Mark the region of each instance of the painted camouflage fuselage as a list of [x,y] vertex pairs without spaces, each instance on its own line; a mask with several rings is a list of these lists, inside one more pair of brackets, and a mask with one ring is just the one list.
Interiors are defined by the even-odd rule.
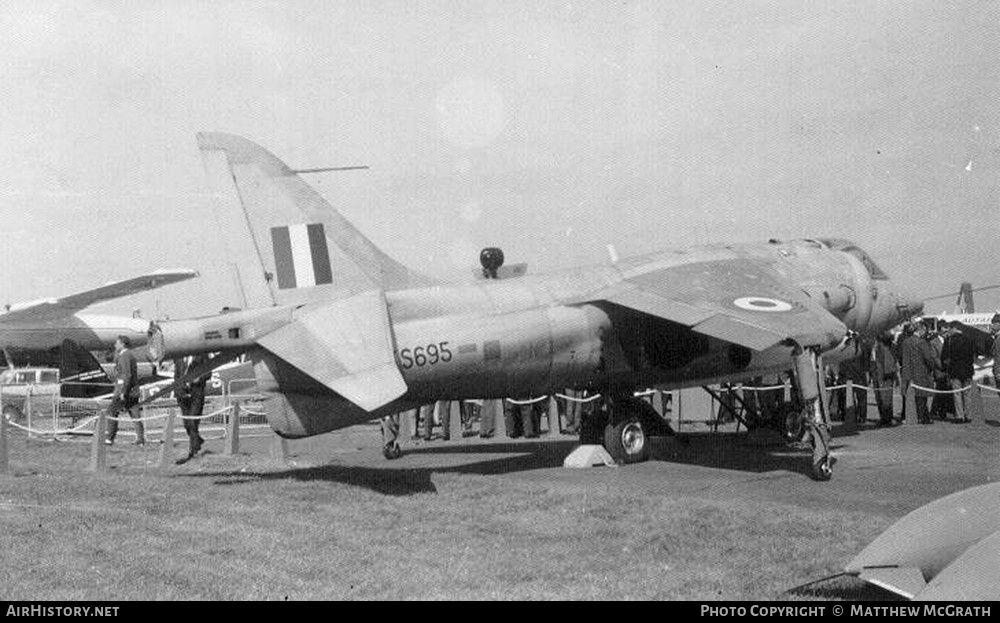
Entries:
[[[727,380],[743,379],[790,368],[791,348],[782,344],[759,352],[693,332],[685,326],[602,301],[589,300],[593,294],[634,277],[693,262],[736,259],[763,264],[803,290],[852,330],[870,336],[894,326],[913,310],[909,300],[885,280],[875,280],[855,257],[808,240],[757,245],[715,246],[635,257],[616,264],[582,268],[501,281],[487,281],[466,285],[444,285],[386,292],[398,366],[409,389],[406,395],[375,413],[390,412],[440,399],[534,396],[573,387],[588,387],[596,390],[696,386]],[[358,408],[293,367],[260,350],[253,356],[260,389],[282,394],[291,410],[273,404],[272,426],[290,437],[308,435],[370,419],[373,414]],[[838,346],[841,337],[816,346],[828,351]]]

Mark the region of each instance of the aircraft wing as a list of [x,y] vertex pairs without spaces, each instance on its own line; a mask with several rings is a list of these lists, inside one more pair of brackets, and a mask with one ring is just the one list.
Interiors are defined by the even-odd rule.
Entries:
[[693,331],[755,350],[764,350],[791,338],[804,346],[815,345],[831,347],[839,343],[847,333],[846,326],[798,288],[764,265],[749,258],[702,261],[645,270],[641,267],[626,271],[624,281],[588,297],[589,301],[603,300],[690,327]]
[[52,320],[72,315],[79,311],[96,303],[130,295],[197,277],[199,272],[186,269],[176,270],[161,270],[120,281],[112,282],[97,288],[54,299],[46,299],[13,305],[6,313],[0,315],[0,323],[6,322],[29,321],[36,322]]

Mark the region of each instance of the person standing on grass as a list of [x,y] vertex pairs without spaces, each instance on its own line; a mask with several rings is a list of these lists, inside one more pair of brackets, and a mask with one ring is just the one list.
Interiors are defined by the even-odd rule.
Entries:
[[892,349],[892,334],[885,331],[876,341],[871,351],[870,374],[874,388],[875,397],[879,415],[879,426],[893,426],[893,388],[898,375],[898,369],[897,362]]
[[972,338],[967,335],[957,327],[953,325],[947,331],[942,352],[942,363],[949,379],[950,389],[956,390],[953,396],[956,419],[961,422],[969,422],[968,402],[970,393],[962,388],[970,387],[974,371],[975,349],[975,344]]
[[[206,372],[183,384],[175,390],[175,398],[180,409],[182,416],[192,416],[183,418],[184,427],[189,439],[189,452],[186,461],[195,457],[202,447],[204,440],[199,433],[200,416],[203,415],[205,400],[205,387],[210,374]],[[204,365],[209,359],[207,355],[203,354],[175,360],[175,379],[183,378],[189,371],[194,370]]]
[[131,350],[131,339],[125,335],[118,335],[115,344],[115,384],[113,396],[107,412],[109,418],[106,444],[113,445],[118,429],[117,414],[127,410],[130,416],[135,422],[136,438],[135,445],[141,446],[145,444],[144,427],[140,418],[139,397],[139,390],[136,359]]

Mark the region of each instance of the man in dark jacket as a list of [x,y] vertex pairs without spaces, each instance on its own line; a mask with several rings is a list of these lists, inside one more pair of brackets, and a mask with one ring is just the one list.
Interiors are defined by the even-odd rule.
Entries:
[[[194,458],[200,450],[204,442],[199,433],[200,418],[203,414],[205,402],[205,387],[210,374],[206,373],[184,384],[175,391],[175,397],[181,412],[181,416],[188,416],[183,419],[184,426],[189,439],[189,452],[186,461]],[[175,378],[181,378],[191,370],[203,365],[208,361],[208,355],[199,355],[182,359],[175,360]]]
[[916,323],[914,331],[914,335],[903,342],[901,346],[901,376],[907,382],[903,389],[904,400],[910,385],[919,387],[915,391],[916,414],[919,424],[931,424],[927,401],[930,395],[926,390],[934,388],[934,370],[940,370],[941,366],[933,347],[927,339],[927,327],[922,323]]
[[891,426],[893,422],[893,388],[898,372],[897,361],[892,348],[892,335],[887,332],[880,336],[873,345],[870,364],[870,374],[874,388],[876,401],[879,413],[879,426]]
[[106,444],[113,445],[118,429],[117,415],[123,411],[127,410],[131,418],[135,420],[136,445],[145,445],[143,424],[140,418],[137,364],[135,356],[131,351],[131,341],[128,336],[119,335],[115,344],[115,387],[111,403],[108,408],[107,414],[109,418]]
[[[950,326],[946,336],[942,352],[942,365],[948,377],[951,390],[959,390],[970,387],[974,370],[974,362],[976,354],[974,341],[957,326]],[[969,390],[954,392],[954,408],[957,420],[964,422],[969,422],[968,410]]]

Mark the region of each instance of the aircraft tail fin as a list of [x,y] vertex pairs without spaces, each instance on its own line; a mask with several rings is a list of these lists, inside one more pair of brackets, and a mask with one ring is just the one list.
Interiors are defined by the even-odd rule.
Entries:
[[429,284],[432,280],[403,266],[381,251],[292,169],[265,149],[242,137],[220,133],[198,133],[198,143],[216,194],[222,229],[227,237],[227,251],[237,264],[237,272],[246,305],[253,307],[305,303],[344,297],[374,289],[393,290]]

